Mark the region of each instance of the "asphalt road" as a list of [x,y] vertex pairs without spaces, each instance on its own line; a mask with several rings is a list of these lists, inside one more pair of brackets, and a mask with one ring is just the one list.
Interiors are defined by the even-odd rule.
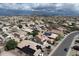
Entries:
[[76,33],[73,33],[67,36],[64,40],[53,53],[51,56],[66,56],[67,54],[67,52],[63,50],[66,48],[70,49],[69,48],[75,36],[79,34],[79,32],[74,32]]

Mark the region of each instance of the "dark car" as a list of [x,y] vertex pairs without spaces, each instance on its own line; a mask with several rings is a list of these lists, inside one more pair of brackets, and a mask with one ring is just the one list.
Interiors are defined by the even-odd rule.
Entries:
[[74,41],[77,43],[79,43],[79,40]]
[[65,50],[67,53],[68,49],[69,48],[64,48],[64,52]]
[[72,49],[79,51],[79,46],[73,46]]

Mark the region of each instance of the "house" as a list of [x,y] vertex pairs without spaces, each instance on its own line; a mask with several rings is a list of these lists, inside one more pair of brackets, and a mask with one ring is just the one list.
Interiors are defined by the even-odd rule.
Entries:
[[76,24],[79,25],[79,21],[77,21]]
[[[32,41],[28,40],[24,40],[20,42],[17,47],[19,48],[17,49],[19,49],[25,53],[32,56],[33,55],[38,56],[42,51],[41,52],[42,47],[41,45]],[[41,47],[41,48],[37,48],[37,46]]]
[[53,33],[51,32],[45,32],[44,35],[49,36]]
[[62,34],[63,32],[56,29],[52,29],[51,32],[56,34],[59,35],[57,34]]
[[11,32],[18,32],[18,30],[20,30],[17,26],[13,26],[10,31]]
[[70,26],[66,23],[61,24],[64,26]]
[[26,37],[25,34],[26,36],[26,32],[19,30],[17,31],[19,32],[12,32],[11,34],[15,37],[23,39],[27,38]]
[[37,35],[36,38],[38,40],[42,42],[49,40],[49,38],[41,33]]
[[50,38],[55,39],[59,36],[57,34],[53,33],[49,36],[48,37]]
[[17,48],[23,51],[25,53],[31,55],[29,56],[33,56],[33,55],[35,52],[35,50],[30,48],[29,46],[29,45],[22,48]]
[[58,27],[57,29],[62,32],[66,30],[68,30],[64,27]]
[[58,35],[52,32],[46,32],[43,34],[49,38],[55,39]]
[[9,31],[9,27],[4,27],[1,29],[5,32]]
[[6,42],[9,40],[13,39],[17,42],[20,42],[20,38],[16,36],[16,38],[14,35],[10,34],[6,37]]
[[47,42],[50,44],[54,44],[55,40],[56,39],[49,39]]
[[30,27],[30,25],[33,25],[36,24],[32,21],[30,21],[30,23],[29,21],[27,25]]
[[53,44],[55,39],[58,35],[51,32],[45,32],[43,35],[42,33],[37,35],[36,38],[38,41],[44,43],[45,41],[49,41],[48,42]]
[[23,25],[23,30],[27,32],[32,32],[33,30],[28,27],[24,26]]
[[19,39],[20,35],[17,33],[13,33],[14,37],[18,37]]

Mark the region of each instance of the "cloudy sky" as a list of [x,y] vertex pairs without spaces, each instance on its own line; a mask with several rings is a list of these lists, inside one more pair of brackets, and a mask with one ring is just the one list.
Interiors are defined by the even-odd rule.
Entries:
[[[42,14],[48,14],[49,15],[50,14],[50,15],[79,15],[79,4],[77,3],[75,4],[74,3],[70,3],[68,4],[68,3],[0,3],[0,8],[1,10],[0,10],[0,14],[1,12],[5,12],[4,14],[7,12],[7,15],[10,14],[11,12],[16,14],[19,13],[20,14],[23,13],[23,11],[30,11],[35,14],[36,13],[36,14],[39,14],[42,15]],[[16,13],[14,10],[18,11],[17,10],[21,10],[21,13],[20,13],[20,11]],[[8,10],[10,10],[9,12]],[[4,9],[4,11],[3,10]],[[27,12],[26,13],[27,14]],[[7,11],[6,11],[7,10]],[[11,11],[12,10],[12,11]],[[2,15],[3,15],[3,14]]]
[[74,10],[77,10],[79,6],[79,4],[69,3],[71,4],[65,3],[0,3],[0,8],[11,9],[15,9],[28,10],[32,10],[36,8],[50,8],[50,9],[54,8],[58,9],[67,8],[71,8],[69,7],[74,8],[76,9]]

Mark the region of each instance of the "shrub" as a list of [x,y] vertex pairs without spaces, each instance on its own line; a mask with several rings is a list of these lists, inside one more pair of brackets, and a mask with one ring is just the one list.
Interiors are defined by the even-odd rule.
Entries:
[[60,38],[63,38],[60,34],[55,40],[58,41],[62,39]]
[[18,25],[19,28],[22,28],[22,25]]
[[29,35],[33,35],[34,37],[39,34],[37,33],[40,31],[36,30],[34,30],[30,33],[31,32],[26,33]]

